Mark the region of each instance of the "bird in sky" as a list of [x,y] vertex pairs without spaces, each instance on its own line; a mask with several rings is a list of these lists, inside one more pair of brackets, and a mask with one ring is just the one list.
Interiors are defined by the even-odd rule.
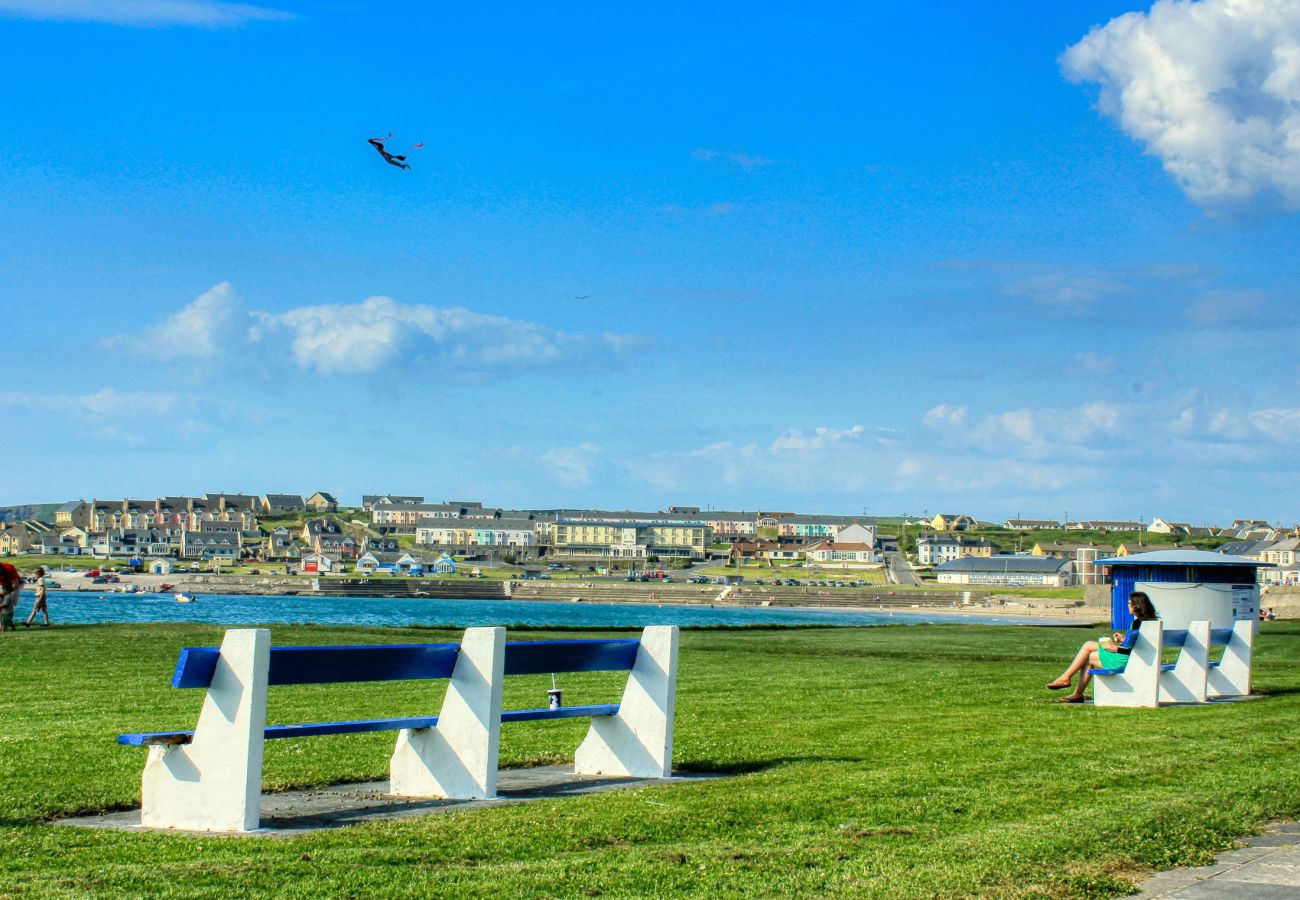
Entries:
[[591,295],[584,295],[580,296],[575,296],[574,299],[579,301],[589,299]]

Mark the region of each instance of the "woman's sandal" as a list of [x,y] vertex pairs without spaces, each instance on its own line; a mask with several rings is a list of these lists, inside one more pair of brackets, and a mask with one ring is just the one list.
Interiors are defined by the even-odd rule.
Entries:
[[1064,697],[1058,698],[1053,702],[1069,704],[1082,703],[1085,701],[1085,697],[1066,696]]
[[1067,688],[1071,686],[1071,682],[1067,680],[1068,681],[1057,681],[1051,682],[1046,685],[1046,689],[1051,690],[1059,690]]

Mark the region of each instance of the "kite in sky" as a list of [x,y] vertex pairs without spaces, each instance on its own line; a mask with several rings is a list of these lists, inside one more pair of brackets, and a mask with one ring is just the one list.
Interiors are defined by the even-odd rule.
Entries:
[[[368,143],[374,147],[388,164],[404,169],[410,169],[410,165],[406,163],[407,156],[391,154],[385,149],[384,142],[391,139],[392,133],[383,138],[374,138],[368,139]],[[418,149],[423,147],[423,141],[414,145],[411,149]]]

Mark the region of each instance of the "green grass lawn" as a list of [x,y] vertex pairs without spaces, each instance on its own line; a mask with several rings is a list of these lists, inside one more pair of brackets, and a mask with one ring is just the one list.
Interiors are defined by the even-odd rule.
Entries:
[[[198,626],[73,626],[0,636],[0,894],[165,896],[324,895],[556,896],[795,895],[1078,897],[1121,896],[1150,869],[1201,863],[1265,821],[1299,812],[1300,624],[1272,623],[1260,636],[1256,673],[1263,700],[1205,708],[1130,710],[1053,705],[1043,687],[1089,632],[1081,629],[939,626],[840,629],[700,630],[683,632],[676,730],[677,768],[730,772],[732,778],[352,827],[298,838],[266,839],[84,831],[51,825],[49,819],[136,805],[145,752],[113,743],[118,731],[193,727],[201,694],[167,686],[179,646],[217,644],[220,629]],[[264,778],[271,789],[385,777],[394,735],[369,734],[270,742]],[[424,682],[272,688],[270,719],[295,722],[423,713],[436,709],[442,690]],[[578,720],[507,725],[501,740],[504,766],[570,761],[585,727]],[[276,643],[421,642],[455,637],[445,630],[275,627]],[[616,700],[621,675],[559,676],[569,703]],[[539,705],[549,678],[509,678],[506,707]],[[512,638],[542,638],[540,632],[512,632]]]

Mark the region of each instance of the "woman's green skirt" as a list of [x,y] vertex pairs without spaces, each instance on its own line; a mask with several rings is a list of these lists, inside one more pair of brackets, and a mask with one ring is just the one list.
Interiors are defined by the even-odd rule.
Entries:
[[1099,647],[1098,652],[1100,659],[1101,667],[1111,669],[1123,669],[1129,659],[1128,655],[1105,649]]

